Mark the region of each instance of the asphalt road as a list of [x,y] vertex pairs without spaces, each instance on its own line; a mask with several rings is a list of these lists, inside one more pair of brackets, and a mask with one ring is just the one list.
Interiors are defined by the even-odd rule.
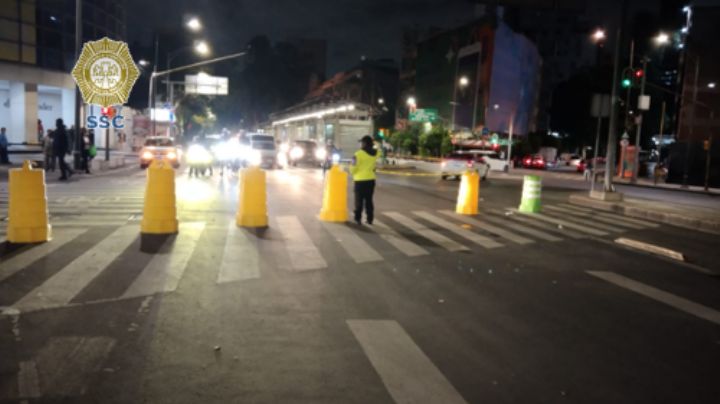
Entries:
[[[554,183],[543,189],[543,214],[531,216],[508,212],[520,204],[520,181],[492,178],[481,184],[480,216],[468,220],[453,214],[458,183],[429,177],[381,176],[376,193],[377,221],[376,225],[328,224],[316,219],[322,202],[322,173],[309,168],[267,172],[269,228],[252,232],[234,227],[238,195],[236,175],[193,180],[179,172],[176,182],[180,234],[172,237],[141,237],[140,233],[145,173],[130,167],[118,172],[73,178],[69,183],[48,182],[48,194],[54,240],[41,246],[0,246],[0,402],[57,403],[276,403],[462,403],[716,403],[720,393],[720,279],[699,270],[720,271],[720,237],[566,205],[573,187]],[[613,241],[620,236],[683,251],[690,265],[623,247]],[[7,184],[0,181],[0,216],[6,216]]]

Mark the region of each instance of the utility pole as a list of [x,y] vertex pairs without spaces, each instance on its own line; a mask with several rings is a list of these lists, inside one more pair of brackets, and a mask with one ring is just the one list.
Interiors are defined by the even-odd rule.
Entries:
[[[642,107],[638,101],[638,115],[639,119],[636,126],[635,149],[635,155],[633,168],[633,172],[631,182],[636,182],[638,178],[640,158],[641,135],[642,125],[642,120],[643,116],[641,107]],[[643,56],[642,63],[642,73],[639,101],[642,99],[645,94],[645,89],[647,70],[647,58]]]
[[[78,86],[75,86],[75,105],[74,124],[75,128],[74,133],[73,164],[75,169],[81,169],[81,140],[80,135],[81,119],[82,97]],[[82,47],[82,0],[76,0],[75,27],[75,60],[78,60]],[[59,158],[63,158],[65,156],[59,156]]]
[[[631,101],[631,97],[632,85],[627,87],[627,92],[625,106],[625,126],[626,132],[630,132],[629,131],[632,125],[632,122],[630,116]],[[634,39],[631,39],[630,43],[629,62],[628,70],[624,70],[630,72],[631,76],[634,75]],[[621,175],[622,178],[622,172]]]
[[[661,113],[659,129],[658,160],[657,158],[656,167],[661,164],[662,158],[662,149],[664,142],[664,134],[663,136],[665,119],[666,107],[666,102],[663,100],[661,108]],[[657,185],[658,176],[653,173],[654,185]]]
[[610,101],[611,105],[608,134],[608,139],[606,156],[606,166],[604,178],[604,194],[614,193],[612,182],[616,156],[616,146],[617,136],[616,132],[617,118],[617,110],[616,106],[618,97],[617,93],[620,57],[620,44],[622,40],[622,27],[625,21],[625,17],[628,1],[624,0],[622,7],[621,16],[616,34],[615,43],[613,69],[613,76]]
[[[707,140],[705,145],[706,151],[706,162],[705,173],[704,190],[709,193],[709,184],[711,161],[711,155],[713,138],[713,134],[711,133],[708,140]],[[712,123],[714,120],[714,110],[710,110],[710,122]]]
[[700,63],[699,56],[695,55],[695,65],[693,83],[693,97],[692,106],[690,110],[688,129],[688,134],[685,147],[685,158],[682,184],[682,188],[688,188],[689,167],[690,151],[691,139],[694,134],[694,123],[695,111],[697,102],[698,79],[699,75]]

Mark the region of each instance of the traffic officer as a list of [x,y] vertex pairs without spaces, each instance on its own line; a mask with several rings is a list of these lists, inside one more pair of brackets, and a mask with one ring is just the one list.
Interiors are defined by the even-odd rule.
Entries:
[[375,172],[378,155],[377,151],[374,146],[372,137],[366,135],[360,140],[361,144],[361,149],[355,152],[350,170],[353,177],[354,184],[355,204],[354,218],[356,223],[362,224],[361,219],[363,208],[365,209],[367,223],[372,224],[374,217],[373,195],[375,186]]

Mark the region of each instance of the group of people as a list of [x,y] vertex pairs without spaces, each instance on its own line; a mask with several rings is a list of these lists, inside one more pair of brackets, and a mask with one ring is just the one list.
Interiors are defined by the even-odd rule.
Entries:
[[[56,167],[56,161],[61,173],[60,180],[66,180],[74,174],[74,170],[69,166],[65,160],[65,156],[72,151],[71,143],[72,133],[66,128],[62,119],[56,119],[56,126],[54,130],[48,130],[42,140],[44,159],[44,166],[45,170],[54,172]],[[90,162],[94,155],[94,132],[85,128],[80,128],[80,135],[81,163],[80,169],[90,175]]]

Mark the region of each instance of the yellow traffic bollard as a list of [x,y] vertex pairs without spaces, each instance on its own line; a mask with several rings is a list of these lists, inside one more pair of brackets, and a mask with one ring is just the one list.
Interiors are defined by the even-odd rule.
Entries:
[[51,236],[51,227],[48,220],[48,213],[44,169],[33,169],[30,161],[25,161],[22,168],[9,170],[9,215],[7,231],[7,241],[13,243],[34,243],[50,241]]
[[347,194],[348,174],[344,171],[335,163],[329,171],[328,171],[324,189],[323,202],[322,208],[319,216],[320,220],[330,222],[344,222],[348,220],[347,201]]
[[478,203],[479,193],[480,177],[477,171],[473,170],[474,171],[467,171],[462,175],[458,195],[456,207],[456,213],[466,215],[474,215],[478,214]]
[[147,171],[147,182],[144,200],[143,216],[141,224],[141,233],[150,234],[172,234],[178,232],[178,226],[175,189],[175,172],[170,162],[163,160],[157,160],[152,162]]
[[266,195],[266,172],[257,167],[252,166],[248,168],[243,169],[239,178],[239,200],[238,209],[236,217],[236,224],[240,227],[268,227],[268,221]]
[[541,178],[536,175],[525,175],[524,180],[521,201],[521,203],[518,210],[523,213],[537,213],[541,211]]

